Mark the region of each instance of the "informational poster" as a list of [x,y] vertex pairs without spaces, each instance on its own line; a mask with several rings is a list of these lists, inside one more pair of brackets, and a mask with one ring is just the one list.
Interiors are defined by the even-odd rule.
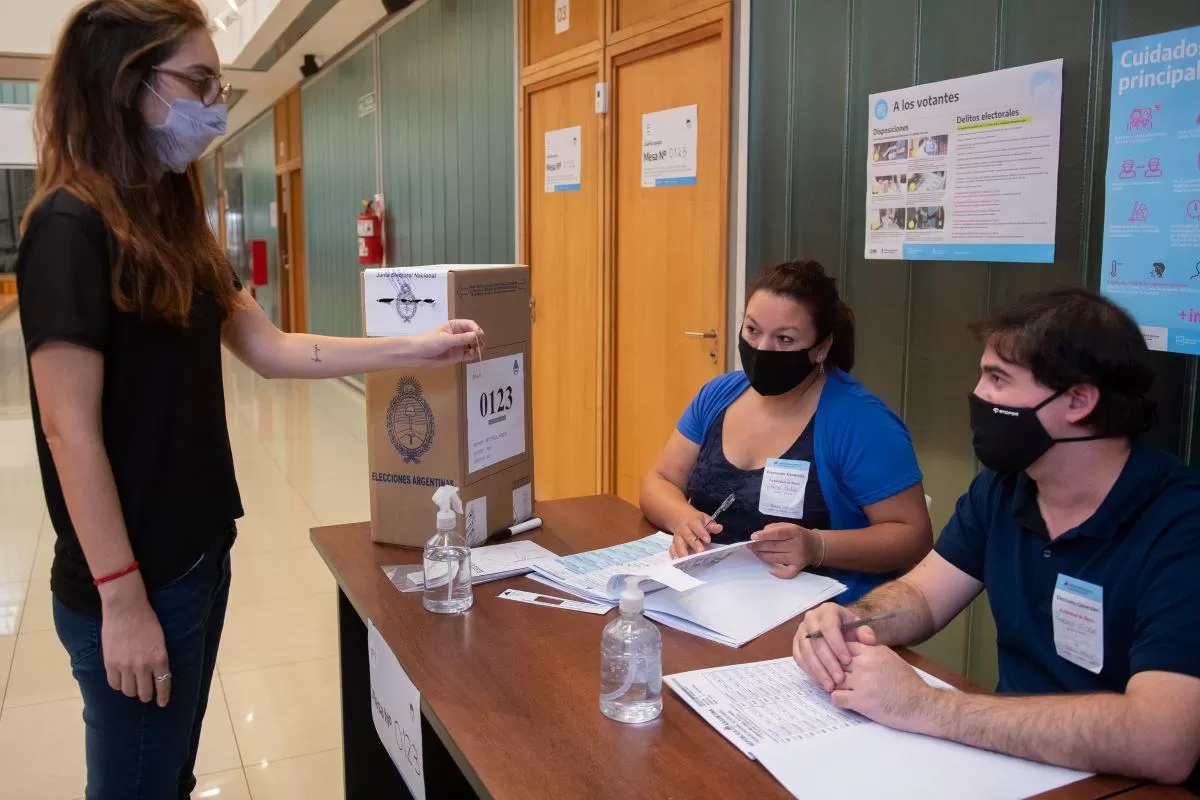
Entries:
[[698,105],[690,105],[644,114],[642,118],[643,146],[642,169],[642,188],[695,185],[697,177]]
[[367,638],[369,663],[372,719],[379,738],[395,764],[408,789],[416,800],[424,800],[425,796],[421,726],[421,704],[419,692],[372,621],[368,619],[368,634]]
[[547,131],[544,136],[545,148],[545,161],[544,172],[545,192],[550,193],[557,192],[576,191],[581,188],[581,146],[582,130],[581,125],[567,128]]
[[1054,260],[1062,88],[1062,59],[870,95],[867,164],[865,257],[869,259],[939,260],[1048,263]]
[[559,35],[569,30],[570,26],[570,0],[555,0],[554,12],[555,34]]
[[1151,350],[1200,355],[1200,26],[1114,43],[1101,291],[1136,317]]
[[466,407],[468,442],[468,471],[472,473],[524,453],[526,449],[525,393],[525,376],[524,355],[519,353],[466,365],[467,376]]

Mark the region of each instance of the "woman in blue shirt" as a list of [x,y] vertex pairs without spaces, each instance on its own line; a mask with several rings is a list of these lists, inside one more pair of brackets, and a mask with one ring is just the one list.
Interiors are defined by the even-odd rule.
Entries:
[[[672,556],[702,551],[715,535],[719,544],[751,539],[751,549],[781,578],[792,578],[804,568],[832,576],[849,587],[838,601],[850,602],[916,564],[931,548],[932,531],[917,461],[905,423],[849,374],[854,362],[854,319],[838,295],[835,281],[814,261],[784,263],[762,273],[751,288],[738,348],[745,371],[726,374],[705,385],[691,403],[642,486],[641,506],[648,519],[673,535]],[[709,518],[730,493],[737,498],[716,523]]]

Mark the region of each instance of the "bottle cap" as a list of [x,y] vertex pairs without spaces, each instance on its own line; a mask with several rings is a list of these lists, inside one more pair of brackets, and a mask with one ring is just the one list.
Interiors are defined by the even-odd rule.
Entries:
[[437,527],[439,531],[447,531],[455,529],[457,522],[456,516],[463,513],[463,507],[458,494],[458,488],[452,485],[445,485],[434,491],[433,500],[439,509],[437,516]]
[[641,578],[637,576],[628,576],[619,596],[619,608],[622,613],[642,613],[644,606],[644,594],[639,585]]

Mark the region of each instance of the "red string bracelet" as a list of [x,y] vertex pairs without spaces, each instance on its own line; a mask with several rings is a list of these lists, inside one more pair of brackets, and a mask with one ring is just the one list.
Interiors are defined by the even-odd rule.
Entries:
[[139,565],[137,561],[133,561],[131,564],[121,570],[99,578],[94,579],[94,585],[98,587],[103,584],[115,580],[131,573],[139,569]]

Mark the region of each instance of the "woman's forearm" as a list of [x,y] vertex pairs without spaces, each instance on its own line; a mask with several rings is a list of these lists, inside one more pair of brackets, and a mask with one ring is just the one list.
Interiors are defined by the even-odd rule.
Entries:
[[270,337],[254,346],[263,350],[252,359],[258,372],[267,378],[282,378],[315,379],[336,378],[412,366],[421,361],[416,355],[416,340],[408,338],[344,338],[299,333],[287,334],[280,333],[277,337]]
[[881,522],[862,529],[832,531],[820,530],[820,535],[825,538],[825,555],[821,566],[872,573],[906,570],[917,564],[931,548],[931,543],[926,535],[907,522]]
[[[113,473],[101,436],[97,433],[84,431],[69,436],[48,432],[47,438],[72,524],[92,575],[98,577],[110,575],[129,566],[135,559],[125,524]],[[102,586],[101,596],[105,604],[127,594],[144,594],[144,586],[139,576],[135,573]]]
[[686,516],[691,507],[683,493],[677,486],[657,473],[652,471],[644,478],[641,490],[640,503],[643,513],[649,521],[661,530],[669,531],[678,524],[680,519]]

